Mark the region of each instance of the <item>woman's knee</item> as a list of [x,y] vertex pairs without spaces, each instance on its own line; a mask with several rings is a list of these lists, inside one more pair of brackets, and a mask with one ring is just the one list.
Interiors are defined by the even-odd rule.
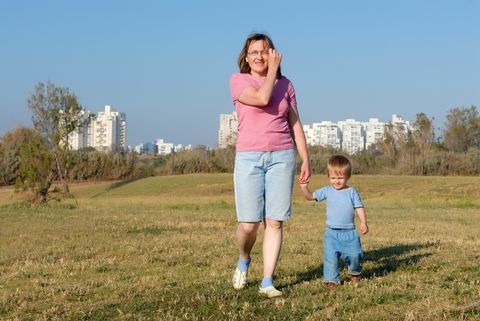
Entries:
[[265,228],[273,229],[278,230],[282,229],[283,225],[283,221],[272,220],[270,219],[266,219],[265,222]]
[[247,235],[256,234],[260,223],[254,222],[253,223],[247,222],[239,222],[238,225],[238,231],[243,234]]

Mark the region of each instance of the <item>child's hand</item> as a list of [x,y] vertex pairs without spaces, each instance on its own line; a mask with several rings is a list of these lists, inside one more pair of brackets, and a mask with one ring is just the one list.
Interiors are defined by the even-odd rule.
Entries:
[[309,189],[308,185],[308,181],[299,181],[300,188],[303,194],[307,200],[315,200],[315,198],[311,191]]
[[361,223],[360,226],[360,230],[362,234],[367,234],[369,232],[369,228],[367,224],[365,223]]

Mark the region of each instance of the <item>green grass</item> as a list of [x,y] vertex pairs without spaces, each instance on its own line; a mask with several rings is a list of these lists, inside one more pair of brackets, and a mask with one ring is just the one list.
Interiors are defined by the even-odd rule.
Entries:
[[[296,186],[293,202],[293,218],[285,224],[284,243],[274,282],[285,294],[279,299],[267,299],[256,294],[261,277],[261,231],[254,249],[248,287],[240,291],[233,290],[230,283],[237,256],[234,233],[236,226],[232,179],[230,174],[155,177],[123,184],[101,183],[71,185],[76,200],[63,203],[50,202],[48,206],[33,207],[17,202],[20,196],[7,189],[0,190],[0,320],[409,320],[480,320],[480,280],[478,267],[480,260],[480,186],[478,177],[354,176],[350,182],[360,190],[366,204],[371,232],[362,238],[365,255],[362,281],[355,285],[346,282],[346,270],[342,270],[343,284],[332,292],[322,287],[322,237],[324,225],[324,206],[305,201]],[[326,183],[325,176],[314,176],[310,187],[318,187]]]

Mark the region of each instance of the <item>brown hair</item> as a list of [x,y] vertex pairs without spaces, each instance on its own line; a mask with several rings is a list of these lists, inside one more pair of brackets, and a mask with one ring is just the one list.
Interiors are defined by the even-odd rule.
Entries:
[[327,173],[329,177],[331,172],[332,173],[344,175],[348,178],[350,178],[352,169],[351,163],[350,163],[349,159],[342,155],[332,155],[328,161],[327,166]]
[[[250,73],[251,69],[246,59],[248,53],[248,49],[251,43],[257,41],[262,40],[266,42],[269,48],[275,49],[274,45],[270,37],[265,34],[258,33],[254,33],[249,35],[245,42],[243,47],[238,58],[237,63],[239,67],[240,73]],[[280,65],[277,71],[276,79],[281,78],[282,75]]]

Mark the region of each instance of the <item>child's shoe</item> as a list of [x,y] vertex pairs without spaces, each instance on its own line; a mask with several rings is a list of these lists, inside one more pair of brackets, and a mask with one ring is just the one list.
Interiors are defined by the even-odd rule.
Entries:
[[350,280],[352,283],[356,283],[360,282],[361,278],[361,276],[359,275],[350,275]]

